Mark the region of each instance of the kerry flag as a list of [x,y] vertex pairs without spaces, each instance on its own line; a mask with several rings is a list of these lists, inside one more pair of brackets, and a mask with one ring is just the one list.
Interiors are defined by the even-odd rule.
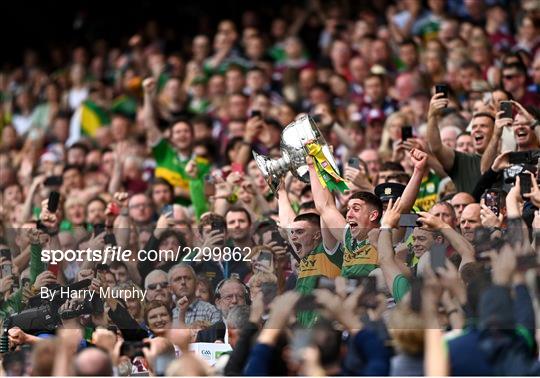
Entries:
[[90,137],[94,137],[97,130],[105,125],[109,125],[110,121],[109,115],[106,109],[105,109],[91,100],[88,99],[83,101],[72,117],[70,123],[70,136],[67,144],[70,145],[85,136]]
[[327,188],[331,191],[339,190],[342,193],[349,189],[343,178],[341,178],[328,159],[321,145],[314,141],[310,141],[305,146],[306,152],[313,157],[314,167],[320,182],[323,188]]

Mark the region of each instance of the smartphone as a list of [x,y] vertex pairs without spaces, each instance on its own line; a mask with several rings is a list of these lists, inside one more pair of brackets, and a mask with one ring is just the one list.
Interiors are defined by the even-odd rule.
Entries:
[[529,173],[521,173],[519,174],[520,182],[521,193],[522,197],[523,195],[531,192],[532,183],[531,176]]
[[312,120],[316,123],[320,123],[322,118],[320,114],[315,114],[311,116]]
[[12,261],[11,260],[12,258],[10,249],[9,248],[5,248],[0,250],[0,257],[6,260]]
[[417,227],[422,225],[418,222],[419,215],[417,214],[401,214],[400,217],[398,225],[400,227]]
[[8,276],[12,276],[12,265],[11,263],[7,263],[7,264],[2,265],[1,273],[1,277],[3,278]]
[[214,219],[211,223],[211,231],[218,231],[221,233],[225,233],[226,229],[226,225],[224,221],[220,219]]
[[251,118],[258,117],[262,117],[262,114],[260,110],[252,110],[250,116]]
[[357,157],[351,157],[348,161],[348,165],[353,168],[358,169],[359,169],[360,165],[360,159]]
[[161,210],[161,215],[170,214],[170,217],[172,217],[173,209],[173,205],[169,204],[167,204],[163,206]]
[[503,113],[502,118],[512,118],[513,113],[512,110],[512,103],[509,101],[501,101],[499,105],[500,106],[499,110],[504,112],[504,115]]
[[274,229],[272,232],[271,237],[271,241],[276,243],[281,246],[285,244],[285,241],[278,229]]
[[60,195],[60,193],[56,191],[52,191],[49,196],[47,207],[49,211],[49,212],[54,213],[58,210]]
[[437,243],[432,245],[430,252],[431,268],[434,272],[436,272],[438,268],[445,268],[446,255],[446,248],[444,244],[441,244]]
[[63,182],[63,177],[59,175],[52,175],[54,176],[50,176],[45,179],[43,185],[49,187],[58,187],[62,186]]
[[412,126],[404,126],[401,131],[402,135],[402,141],[406,141],[408,139],[413,137],[413,133]]
[[529,151],[521,151],[517,152],[511,152],[509,155],[509,163],[512,164],[527,164],[529,163],[531,159],[531,155]]
[[497,192],[486,190],[482,196],[484,200],[485,205],[497,216],[499,216],[500,212],[499,207],[500,209],[500,197],[498,192]]
[[60,268],[58,264],[49,264],[48,267],[48,271],[49,271],[56,277],[58,277],[58,275]]
[[270,251],[264,250],[262,250],[259,254],[257,260],[259,262],[268,267],[272,266],[273,256],[273,255]]
[[441,83],[435,85],[435,92],[438,93],[442,93],[444,94],[443,98],[448,98],[448,85],[443,83]]

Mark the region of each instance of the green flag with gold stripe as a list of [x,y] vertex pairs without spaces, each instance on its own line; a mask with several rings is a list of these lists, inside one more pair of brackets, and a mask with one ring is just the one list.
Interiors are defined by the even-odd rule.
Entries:
[[95,136],[96,131],[101,127],[110,123],[110,119],[108,113],[105,109],[94,102],[90,100],[85,100],[81,106],[81,114],[80,118],[81,128],[82,134],[91,137]]

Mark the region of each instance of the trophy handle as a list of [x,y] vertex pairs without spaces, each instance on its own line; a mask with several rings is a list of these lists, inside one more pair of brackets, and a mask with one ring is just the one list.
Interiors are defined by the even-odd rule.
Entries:
[[277,192],[279,188],[281,180],[281,176],[278,172],[274,172],[274,169],[272,169],[272,165],[276,165],[274,161],[266,156],[257,153],[257,152],[253,151],[254,159],[258,167],[261,171],[265,180],[274,194],[277,196]]

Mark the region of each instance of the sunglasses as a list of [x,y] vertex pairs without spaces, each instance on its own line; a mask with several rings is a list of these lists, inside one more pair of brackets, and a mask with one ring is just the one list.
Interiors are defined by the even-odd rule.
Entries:
[[167,288],[168,286],[168,282],[158,282],[160,283],[155,283],[147,285],[147,289],[154,290],[163,288]]

